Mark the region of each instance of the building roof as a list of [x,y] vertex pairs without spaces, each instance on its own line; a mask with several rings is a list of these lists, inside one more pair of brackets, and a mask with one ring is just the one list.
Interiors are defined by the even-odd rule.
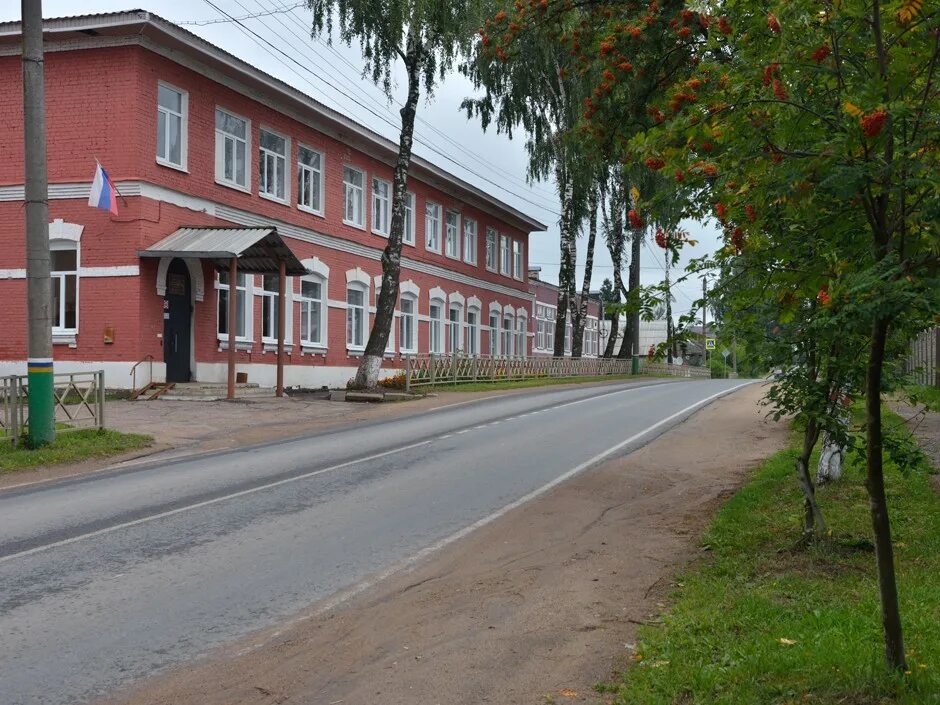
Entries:
[[278,234],[275,227],[253,228],[184,227],[139,253],[139,257],[172,257],[208,259],[221,271],[227,271],[232,258],[237,258],[239,271],[257,274],[278,274],[280,262],[285,261],[287,276],[302,276],[309,273]]
[[[144,46],[151,48],[163,48],[168,59],[179,61],[178,54],[197,61],[209,69],[239,82],[252,92],[248,95],[256,100],[259,94],[274,97],[292,110],[297,119],[354,147],[359,148],[392,165],[397,161],[398,145],[293,87],[188,31],[149,11],[136,9],[122,12],[105,13],[46,19],[44,23],[44,38],[47,43],[115,40],[124,37],[133,37]],[[525,232],[539,232],[547,230],[546,225],[421,157],[413,155],[410,175],[492,215]],[[0,23],[0,55],[20,52],[21,22]]]

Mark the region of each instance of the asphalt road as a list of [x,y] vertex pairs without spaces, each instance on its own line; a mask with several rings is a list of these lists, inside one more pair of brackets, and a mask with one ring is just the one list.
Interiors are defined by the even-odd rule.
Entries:
[[592,464],[642,445],[696,411],[702,402],[742,384],[736,380],[704,380],[541,390],[520,395],[439,408],[430,412],[267,445],[0,492],[0,704],[11,705],[75,703],[93,699],[168,666],[183,663],[256,630],[275,625],[320,600],[341,595],[442,546]]

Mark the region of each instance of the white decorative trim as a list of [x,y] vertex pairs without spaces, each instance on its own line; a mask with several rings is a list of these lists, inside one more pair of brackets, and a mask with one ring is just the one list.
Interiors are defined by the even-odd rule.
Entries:
[[482,304],[480,299],[475,296],[470,296],[466,301],[467,308],[470,309],[474,308],[478,309],[482,309]]
[[[78,277],[101,278],[114,277],[139,276],[139,265],[124,265],[122,266],[84,267],[78,267]],[[26,269],[0,269],[0,279],[25,279],[27,274]]]
[[516,311],[515,307],[511,304],[506,304],[503,308],[503,313],[514,315]]
[[65,222],[61,219],[54,219],[49,225],[49,240],[66,240],[79,243],[84,229],[83,225]]
[[346,271],[346,280],[347,284],[354,283],[358,283],[364,286],[368,290],[371,283],[371,278],[360,266]]
[[429,296],[431,300],[437,299],[446,302],[447,298],[446,292],[441,288],[436,286],[431,289],[429,293]]
[[[205,285],[203,271],[200,260],[192,258],[181,258],[186,265],[190,275],[190,280],[195,301],[200,302],[204,301]],[[163,257],[159,260],[156,278],[156,292],[159,297],[164,297],[166,293],[166,281],[168,272],[168,268],[173,258],[171,257]],[[139,274],[139,270],[133,274]]]
[[0,279],[26,279],[26,269],[0,269]]
[[330,274],[330,269],[328,265],[317,257],[314,257],[302,260],[301,264],[309,270],[313,274],[315,274],[325,279],[328,279]]
[[463,307],[465,303],[465,297],[458,292],[454,292],[449,295],[449,303],[454,304],[458,304]]
[[517,315],[524,318],[528,316],[528,310],[522,307],[519,307],[516,311]]
[[418,298],[420,295],[420,287],[412,280],[410,279],[400,283],[399,287],[400,295],[410,295]]
[[495,313],[502,314],[503,308],[501,304],[497,301],[495,301],[490,303],[489,308],[489,313]]

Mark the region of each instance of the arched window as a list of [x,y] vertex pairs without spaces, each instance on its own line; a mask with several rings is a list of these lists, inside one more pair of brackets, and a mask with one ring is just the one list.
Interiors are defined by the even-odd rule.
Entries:
[[501,346],[503,355],[510,356],[514,356],[514,317],[508,314],[503,317],[502,339]]
[[527,319],[525,315],[521,313],[517,316],[516,326],[517,324],[517,337],[515,349],[518,356],[523,357],[527,357]]
[[369,292],[371,279],[362,269],[358,268],[346,272],[347,285],[346,296],[347,325],[346,330],[347,349],[357,352],[364,350],[368,333]]
[[51,275],[53,292],[52,311],[52,331],[54,335],[67,335],[77,333],[78,327],[79,263],[79,244],[75,241],[55,239],[50,241],[51,259]]
[[465,352],[463,336],[463,308],[461,304],[457,303],[451,303],[448,312],[448,351],[452,354],[457,354],[461,352]]
[[298,298],[300,306],[300,341],[302,346],[324,349],[328,347],[328,293],[329,267],[315,256],[301,263],[312,273],[301,277]]
[[467,340],[466,345],[467,353],[471,356],[478,356],[480,353],[480,318],[481,314],[479,306],[469,306],[466,315],[466,336]]

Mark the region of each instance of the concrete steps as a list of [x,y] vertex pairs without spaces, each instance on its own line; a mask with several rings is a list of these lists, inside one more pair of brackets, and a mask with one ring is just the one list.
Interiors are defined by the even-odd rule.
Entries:
[[[190,383],[177,383],[174,387],[163,394],[160,398],[169,401],[210,401],[223,400],[227,398],[227,383],[210,383],[192,382]],[[241,400],[271,399],[275,397],[274,389],[262,388],[257,383],[242,383],[236,385],[235,399]]]

